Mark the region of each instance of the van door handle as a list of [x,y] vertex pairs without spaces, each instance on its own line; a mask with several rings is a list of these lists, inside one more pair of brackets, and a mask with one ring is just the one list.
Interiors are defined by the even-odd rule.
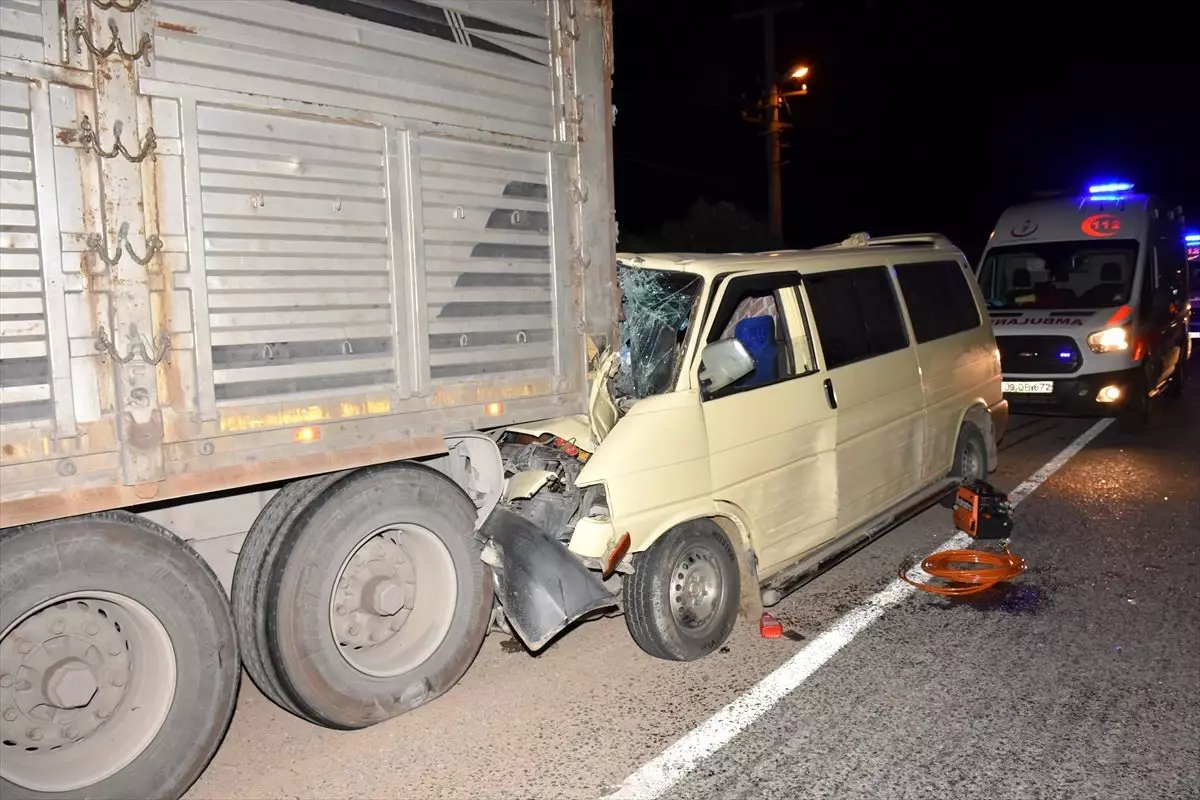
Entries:
[[831,409],[837,409],[838,405],[835,391],[831,379],[826,378],[823,384],[828,404]]

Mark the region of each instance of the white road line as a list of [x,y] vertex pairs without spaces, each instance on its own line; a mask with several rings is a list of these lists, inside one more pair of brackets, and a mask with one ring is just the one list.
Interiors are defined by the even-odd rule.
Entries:
[[[883,590],[846,614],[781,666],[753,687],[629,776],[615,793],[606,796],[606,800],[653,800],[670,788],[797,688],[810,676],[890,608],[917,590],[897,578]],[[1009,497],[1014,506],[1025,499],[1112,423],[1110,418],[1096,423],[1011,492]],[[971,539],[959,532],[937,548],[937,552],[967,546]],[[918,565],[909,573],[910,577],[922,574]]]

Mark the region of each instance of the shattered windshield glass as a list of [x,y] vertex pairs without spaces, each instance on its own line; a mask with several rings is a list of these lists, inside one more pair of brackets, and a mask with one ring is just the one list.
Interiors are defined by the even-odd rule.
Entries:
[[616,387],[622,395],[638,399],[666,392],[672,387],[679,365],[679,358],[702,286],[702,281],[699,277],[682,273],[618,265],[618,281],[623,297],[620,331],[621,342],[620,363],[616,377]]

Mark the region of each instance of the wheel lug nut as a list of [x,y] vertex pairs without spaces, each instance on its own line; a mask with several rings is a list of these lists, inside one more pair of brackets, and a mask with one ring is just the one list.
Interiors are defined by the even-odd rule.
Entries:
[[13,679],[9,674],[0,675],[0,687],[5,688],[11,687],[13,683]]
[[373,631],[369,635],[369,640],[372,642],[379,642],[379,634]]
[[109,715],[109,711],[103,708],[99,708],[94,712],[96,717],[100,719],[106,719]]
[[65,629],[65,624],[62,620],[58,620],[51,624],[51,629],[52,633],[57,634],[62,634]]
[[359,630],[356,625],[350,625],[347,629],[348,634],[352,636],[357,635]]
[[118,656],[121,652],[121,648],[115,644],[110,647],[108,651],[111,656]]
[[86,633],[90,636],[95,636],[98,632],[98,626],[94,623],[88,623],[85,629]]
[[27,731],[27,737],[33,741],[40,741],[43,737],[41,730],[37,728],[32,728]]
[[62,735],[66,738],[72,740],[79,738],[78,730],[72,725],[66,725],[62,731]]
[[24,655],[30,653],[32,649],[32,645],[29,643],[24,641],[18,642],[17,648],[19,653]]
[[16,720],[18,715],[17,711],[13,708],[6,708],[3,713],[3,718],[7,721],[11,722]]
[[121,688],[125,686],[126,680],[123,676],[114,676],[111,680],[111,684],[115,687]]
[[335,610],[338,615],[344,615],[347,613],[346,609],[344,605],[338,605]]

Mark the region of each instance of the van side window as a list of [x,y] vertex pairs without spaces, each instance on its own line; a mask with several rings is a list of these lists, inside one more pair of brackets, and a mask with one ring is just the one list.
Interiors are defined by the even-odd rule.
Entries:
[[813,274],[805,277],[804,282],[824,355],[826,367],[830,369],[904,349],[908,346],[908,337],[900,312],[894,288],[886,267],[880,266]]
[[912,325],[914,335],[918,344],[936,340],[979,327],[981,319],[974,297],[961,265],[953,260],[899,264],[895,265],[895,272]]
[[1164,242],[1159,253],[1159,269],[1160,277],[1172,298],[1185,297],[1187,290],[1187,273],[1186,246],[1181,242]]
[[801,280],[797,272],[732,278],[712,321],[706,343],[732,338],[740,340],[755,360],[756,367],[753,373],[705,399],[714,399],[749,389],[771,384],[793,377],[815,371],[815,361],[806,330],[790,331],[784,310],[783,293],[788,290],[795,291]]

